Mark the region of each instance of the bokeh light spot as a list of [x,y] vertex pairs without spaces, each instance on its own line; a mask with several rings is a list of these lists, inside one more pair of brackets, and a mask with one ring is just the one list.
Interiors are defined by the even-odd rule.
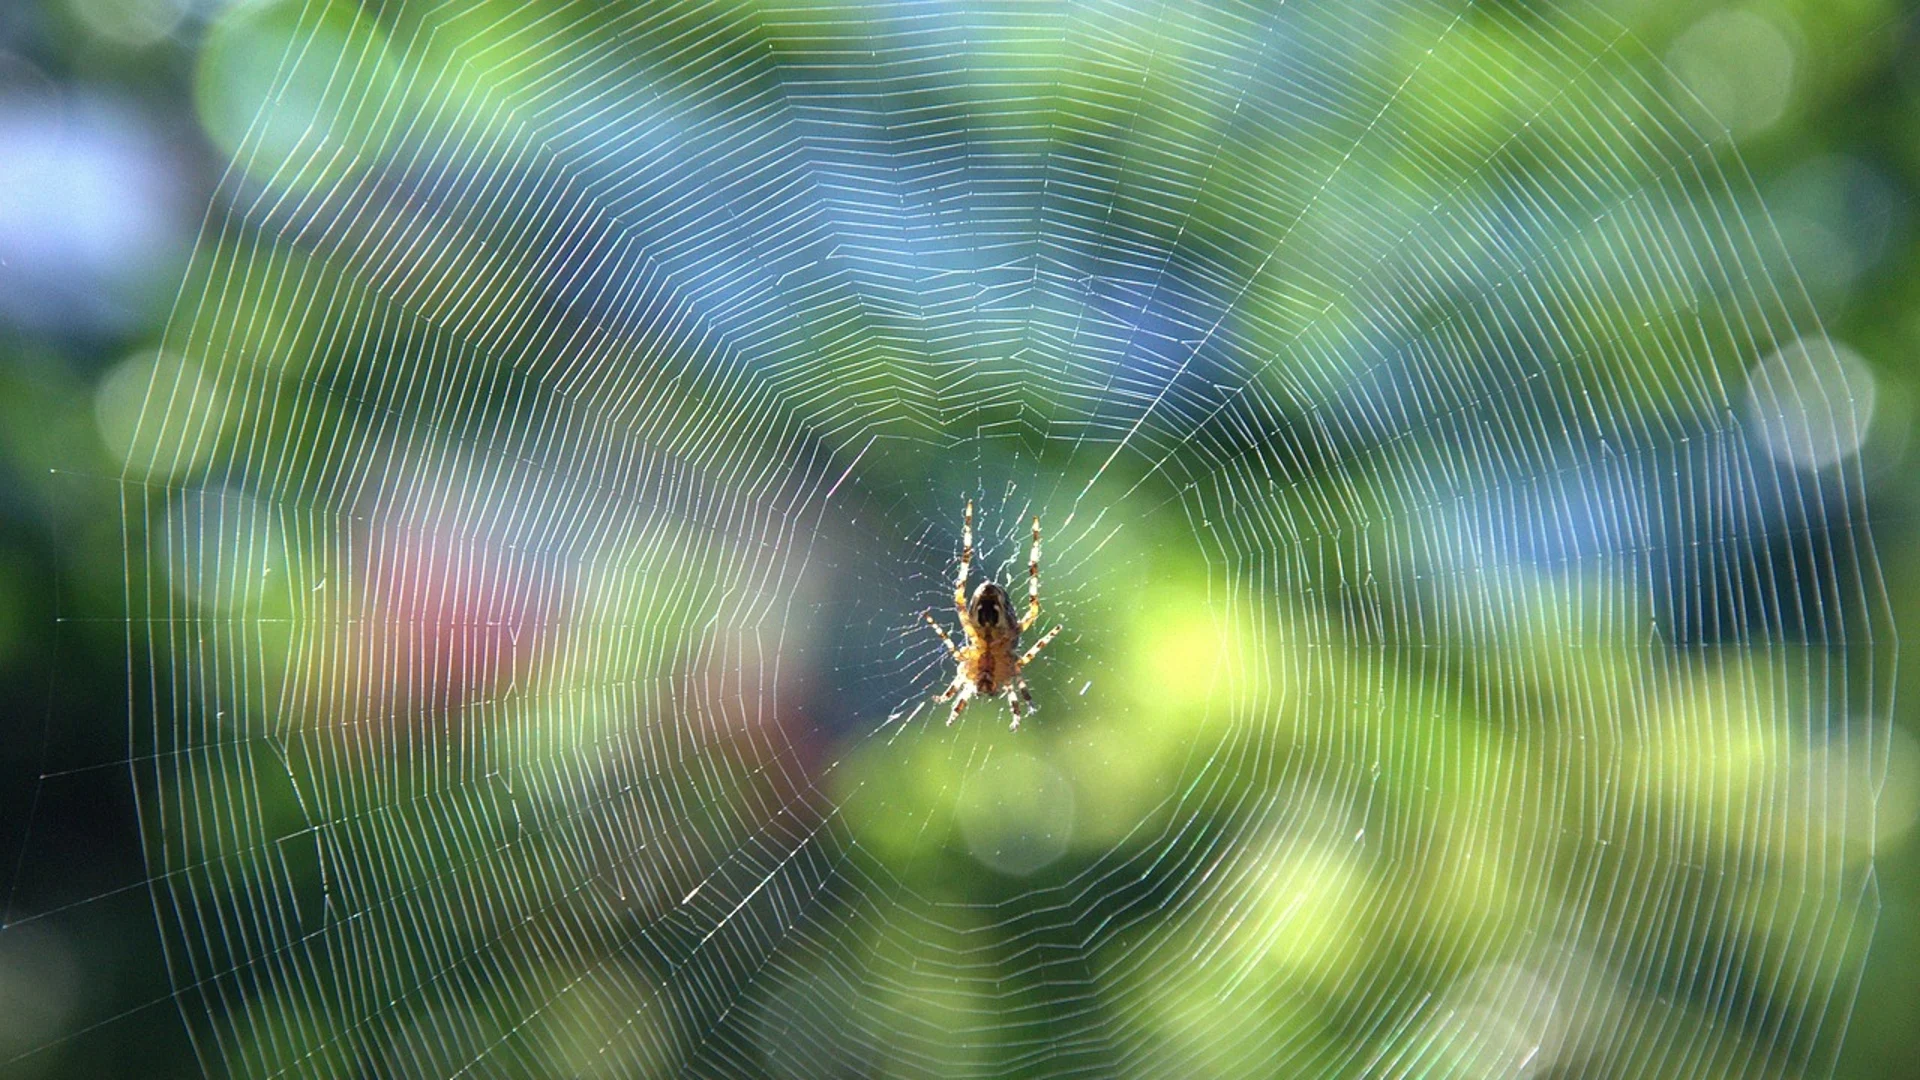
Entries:
[[[218,441],[217,432],[204,427],[215,420],[220,396],[212,379],[196,365],[173,355],[147,350],[130,355],[104,373],[96,387],[94,412],[97,428],[106,447],[122,462],[138,465],[150,475],[177,477],[188,475],[204,465]],[[152,418],[165,415],[168,425],[193,425],[201,430],[202,438],[160,434]],[[172,407],[148,414],[149,395],[157,395]],[[144,415],[147,429],[141,430]]]
[[175,216],[182,182],[172,155],[138,115],[120,103],[95,100],[73,102],[31,101],[23,106],[0,95],[0,316],[22,325],[73,337],[120,330],[145,314],[147,305],[158,300],[159,272],[184,252],[183,224]]
[[318,6],[274,0],[232,7],[211,27],[199,57],[195,98],[201,124],[218,147],[235,156],[252,177],[279,187],[304,188],[340,180],[356,155],[373,152],[385,118],[392,117],[391,71],[382,36],[372,19],[340,0],[324,0]]
[[68,944],[52,931],[32,926],[11,927],[0,938],[0,1062],[45,1042],[60,1033],[80,997],[81,975]]
[[1766,130],[1784,114],[1792,95],[1796,58],[1793,44],[1774,21],[1746,10],[1714,11],[1699,20],[1675,39],[1667,54],[1668,63],[1684,85],[1738,137]]
[[1873,372],[1855,351],[1826,337],[1796,339],[1762,360],[1749,374],[1747,397],[1749,430],[1776,460],[1807,471],[1829,467],[1856,454],[1867,436],[1873,414],[1876,386]]
[[996,752],[980,769],[966,778],[955,807],[961,834],[975,860],[1001,873],[1024,877],[1058,860],[1071,842],[1074,822],[1074,792],[1067,778],[1050,764],[1022,750]]
[[69,0],[69,7],[90,31],[102,38],[119,44],[136,47],[150,46],[165,40],[179,27],[193,6],[193,0]]

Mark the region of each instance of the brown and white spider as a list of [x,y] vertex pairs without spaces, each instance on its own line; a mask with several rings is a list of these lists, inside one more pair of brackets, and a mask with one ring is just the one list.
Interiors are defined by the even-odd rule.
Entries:
[[967,587],[973,552],[973,503],[969,500],[964,518],[963,545],[953,598],[967,644],[959,648],[928,611],[922,615],[944,642],[958,669],[951,685],[934,701],[954,701],[947,723],[951,726],[974,696],[1004,695],[1013,718],[1009,730],[1018,731],[1023,713],[1034,708],[1023,671],[1063,628],[1057,624],[1028,650],[1016,656],[1020,634],[1037,622],[1040,612],[1039,595],[1040,525],[1037,515],[1033,520],[1033,538],[1029,566],[1029,593],[1025,617],[1015,620],[1007,591],[995,581],[984,581],[968,600]]

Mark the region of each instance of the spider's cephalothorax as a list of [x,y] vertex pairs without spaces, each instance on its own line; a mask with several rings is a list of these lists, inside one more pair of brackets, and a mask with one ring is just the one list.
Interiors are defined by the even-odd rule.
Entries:
[[1033,518],[1033,540],[1029,565],[1029,593],[1026,615],[1016,620],[1008,592],[996,582],[983,582],[969,599],[966,592],[973,553],[973,506],[969,500],[964,519],[963,546],[954,593],[954,602],[967,643],[959,648],[928,611],[924,616],[946,645],[958,668],[953,681],[937,701],[954,700],[948,723],[958,718],[972,697],[1004,695],[1012,715],[1011,730],[1018,730],[1023,715],[1034,708],[1022,671],[1060,631],[1060,625],[1051,630],[1022,655],[1017,652],[1020,634],[1039,620],[1039,591],[1040,527],[1038,517]]

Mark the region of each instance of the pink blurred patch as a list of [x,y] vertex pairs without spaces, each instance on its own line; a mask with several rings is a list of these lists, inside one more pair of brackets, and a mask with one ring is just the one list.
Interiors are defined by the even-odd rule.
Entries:
[[357,560],[362,615],[358,631],[350,634],[362,676],[360,702],[380,728],[396,736],[406,729],[456,736],[487,710],[501,705],[540,663],[567,606],[565,567],[553,561],[448,529],[376,523],[364,533],[363,555]]

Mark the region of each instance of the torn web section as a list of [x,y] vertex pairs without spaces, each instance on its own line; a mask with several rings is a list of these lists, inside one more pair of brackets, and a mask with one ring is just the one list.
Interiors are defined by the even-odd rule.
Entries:
[[[1590,1069],[1628,1073],[1815,1066],[1844,1017],[1869,843],[1847,797],[1792,815],[1874,767],[1842,734],[1883,721],[1884,680],[1837,652],[1844,634],[1878,634],[1865,552],[1838,426],[1790,426],[1830,356],[1716,149],[1642,84],[1616,34],[1459,5],[562,5],[463,3],[304,24],[287,54],[339,120],[240,156],[172,338],[187,365],[155,378],[148,471],[132,470],[129,558],[150,637],[152,766],[141,776],[157,894],[204,1059],[239,1074],[272,1072],[1165,1075]],[[949,620],[959,514],[978,502],[977,575],[1019,588],[1029,519],[1046,526],[1045,624],[1068,628],[1033,672],[1040,712],[1014,742],[997,712],[948,728],[929,699],[952,673],[921,612]]]

